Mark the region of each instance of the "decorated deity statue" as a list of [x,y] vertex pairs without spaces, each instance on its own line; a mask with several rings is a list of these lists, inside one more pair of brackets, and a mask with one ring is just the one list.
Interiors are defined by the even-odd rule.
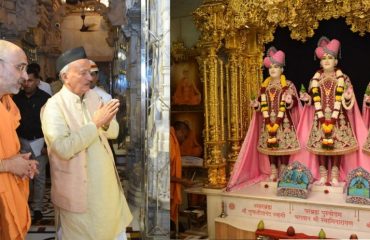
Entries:
[[256,100],[252,101],[254,108],[262,114],[263,120],[263,124],[260,130],[260,137],[258,143],[258,151],[269,156],[271,170],[270,179],[273,180],[278,177],[278,172],[277,168],[280,161],[280,171],[285,168],[289,160],[288,155],[297,152],[300,148],[300,146],[296,134],[294,124],[290,115],[290,110],[298,105],[298,100],[295,87],[291,82],[286,80],[285,75],[282,74],[285,63],[285,55],[283,51],[278,51],[273,47],[268,50],[267,55],[264,59],[264,66],[269,70],[269,76],[262,84],[260,91],[260,101]]
[[[344,173],[357,165],[350,158],[348,154],[358,151],[358,143],[354,127],[355,121],[359,114],[354,92],[350,79],[337,66],[338,61],[337,57],[340,49],[340,42],[335,39],[330,40],[323,36],[319,41],[315,53],[320,60],[321,68],[315,73],[310,82],[308,92],[301,91],[300,98],[309,105],[313,105],[313,110],[303,112],[302,121],[309,121],[311,118],[310,129],[302,129],[303,132],[309,130],[308,138],[306,146],[307,150],[317,156],[319,163],[319,184],[323,184],[327,183],[329,179],[333,185],[337,185],[339,180],[340,170]],[[345,165],[344,169],[340,169],[341,161],[346,161]],[[331,167],[330,178],[328,178],[328,171]],[[352,161],[350,166],[347,161]],[[357,157],[352,154],[352,157]]]
[[267,51],[267,55],[264,59],[264,66],[269,70],[269,77],[263,81],[258,98],[251,101],[251,105],[255,110],[246,136],[240,152],[228,185],[228,190],[243,183],[249,184],[254,183],[269,177],[271,180],[276,181],[279,175],[278,168],[282,172],[286,166],[289,160],[289,155],[294,153],[300,150],[300,145],[296,133],[296,126],[298,123],[300,111],[300,103],[296,89],[293,83],[287,80],[283,72],[283,68],[285,64],[285,56],[284,52],[273,47]]

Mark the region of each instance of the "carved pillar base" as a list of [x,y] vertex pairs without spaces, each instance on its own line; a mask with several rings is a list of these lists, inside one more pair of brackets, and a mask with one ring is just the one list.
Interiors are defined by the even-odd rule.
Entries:
[[226,164],[224,163],[222,164],[212,165],[208,165],[208,180],[210,182],[203,187],[209,188],[220,189],[226,187]]
[[231,148],[230,152],[228,156],[228,176],[230,176],[231,175],[234,168],[235,162],[236,162],[241,148],[239,139],[238,141],[233,141],[231,144]]

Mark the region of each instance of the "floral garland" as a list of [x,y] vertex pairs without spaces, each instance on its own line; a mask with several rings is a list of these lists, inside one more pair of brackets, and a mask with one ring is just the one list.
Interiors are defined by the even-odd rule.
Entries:
[[337,82],[337,86],[335,92],[335,96],[334,109],[330,119],[325,119],[322,109],[320,92],[319,89],[318,77],[321,75],[317,72],[312,80],[312,89],[311,89],[313,97],[314,104],[317,116],[321,124],[322,130],[325,136],[322,141],[322,148],[329,150],[332,150],[334,147],[334,140],[332,135],[333,133],[334,126],[338,118],[339,113],[342,105],[342,97],[344,90],[344,77],[341,71],[337,69],[336,74]]
[[[279,106],[279,110],[276,121],[271,123],[270,118],[269,111],[269,107],[267,102],[266,89],[269,84],[271,80],[271,77],[269,77],[262,83],[261,94],[261,110],[263,117],[265,120],[265,125],[269,135],[269,137],[267,141],[267,146],[270,148],[277,148],[279,145],[276,135],[283,118],[286,111],[286,102],[283,100],[280,101]],[[286,78],[285,75],[281,75],[280,78],[280,83],[282,87],[282,92],[284,92],[287,88]]]

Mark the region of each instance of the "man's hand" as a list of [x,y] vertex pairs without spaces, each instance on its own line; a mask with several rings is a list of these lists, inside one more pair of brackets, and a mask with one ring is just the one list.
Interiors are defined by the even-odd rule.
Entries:
[[365,95],[364,99],[366,103],[370,103],[370,96],[366,95]]
[[259,104],[259,103],[257,99],[253,99],[255,100],[250,100],[250,107],[257,108],[258,108]]
[[45,155],[49,152],[47,152],[47,147],[44,146],[41,150],[41,152],[44,156]]
[[305,101],[303,102],[308,102],[310,99],[310,95],[306,92],[303,93],[303,92],[298,93],[300,94],[300,100]]
[[106,104],[101,106],[95,113],[93,117],[93,121],[96,125],[98,129],[104,125],[109,125],[109,124],[118,111],[119,110],[119,106],[120,104],[118,99],[112,99]]
[[282,101],[283,99],[287,104],[291,104],[292,102],[292,95],[289,93],[284,93],[282,97]]
[[190,187],[194,185],[195,183],[191,180],[186,179],[182,179],[182,182],[181,183],[186,187]]
[[349,87],[345,90],[345,91],[343,95],[346,100],[348,100],[352,98],[353,92],[353,87],[351,86]]
[[4,166],[7,171],[16,175],[23,178],[26,177],[33,178],[35,174],[38,174],[37,165],[38,167],[38,162],[34,160],[30,160],[31,153],[25,153],[23,154],[18,154],[6,160],[3,160],[2,162]]
[[182,185],[186,187],[190,187],[195,184],[193,181],[188,179],[175,177],[173,176],[171,176],[171,180],[170,178],[171,183],[177,183]]

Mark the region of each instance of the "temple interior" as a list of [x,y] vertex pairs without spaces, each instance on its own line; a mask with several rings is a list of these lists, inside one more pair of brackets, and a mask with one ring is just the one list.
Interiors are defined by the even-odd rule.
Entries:
[[[365,1],[254,1],[240,0],[218,1],[184,1],[178,0],[171,3],[171,125],[176,131],[179,142],[182,165],[182,177],[186,179],[182,189],[182,202],[178,207],[178,218],[171,217],[173,227],[171,232],[174,238],[245,239],[320,238],[368,238],[367,220],[357,216],[369,214],[367,200],[353,196],[354,191],[350,186],[352,177],[362,175],[362,169],[368,171],[366,145],[362,132],[367,131],[363,124],[367,125],[367,99],[370,63],[366,60],[369,53],[369,4]],[[340,80],[338,69],[345,74],[345,89],[353,89],[349,107],[344,103],[338,119],[325,104],[330,95],[319,75],[327,73],[320,51],[335,58],[333,69]],[[353,137],[356,147],[339,144],[340,123],[346,114],[355,114],[359,120],[350,124],[354,135],[347,133],[346,137]],[[271,85],[276,74],[274,68],[280,68],[282,89],[287,81],[294,104],[280,92],[278,85]],[[303,94],[313,92],[311,102],[304,101]],[[321,115],[327,121],[321,126],[316,124]],[[326,127],[331,124],[339,128],[333,132]],[[201,147],[202,155],[197,155],[198,143]],[[301,110],[297,116],[294,110],[295,106]],[[273,102],[280,93],[280,102]],[[320,87],[315,89],[316,78]],[[186,140],[182,140],[184,128]],[[350,99],[344,95],[339,99]],[[353,213],[357,218],[348,217]],[[272,111],[275,103],[278,107]],[[192,181],[189,187],[188,180]]]
[[[98,70],[98,87],[120,101],[120,107],[116,117],[119,124],[119,133],[116,139],[110,141],[115,163],[123,189],[133,217],[132,221],[126,230],[128,239],[142,239],[169,236],[170,229],[169,218],[170,203],[168,148],[164,144],[169,140],[166,135],[169,131],[166,107],[156,107],[167,89],[163,85],[169,85],[169,72],[167,78],[163,78],[162,67],[169,67],[169,60],[162,57],[169,54],[158,49],[165,48],[169,43],[169,27],[161,25],[164,19],[169,19],[169,3],[159,1],[115,0],[4,0],[0,2],[0,37],[17,45],[23,49],[27,56],[28,64],[37,63],[40,67],[40,79],[51,84],[54,95],[62,87],[56,67],[56,60],[64,52],[70,49],[82,46],[86,52],[87,58],[96,63]],[[46,176],[46,188],[43,201],[41,218],[31,209],[32,224],[26,237],[27,240],[54,239],[56,234],[53,203],[50,195],[51,185],[49,165],[47,165]],[[158,114],[164,114],[164,117],[158,118]],[[29,205],[32,206],[32,202],[29,198]]]
[[[127,239],[287,239],[338,238],[363,239],[370,238],[370,136],[368,132],[370,124],[370,2],[366,0],[123,0],[0,0],[0,38],[11,42],[24,49],[29,64],[38,63],[40,79],[50,85],[53,96],[63,85],[56,67],[58,57],[66,51],[83,45],[88,59],[93,61],[98,69],[98,87],[121,103],[116,117],[120,129],[117,138],[109,141],[118,175],[133,218],[126,230]],[[25,239],[30,240],[54,239],[57,233],[54,208],[51,196],[51,182],[50,165],[46,167],[46,188],[40,217],[36,215],[29,198],[32,223]]]

